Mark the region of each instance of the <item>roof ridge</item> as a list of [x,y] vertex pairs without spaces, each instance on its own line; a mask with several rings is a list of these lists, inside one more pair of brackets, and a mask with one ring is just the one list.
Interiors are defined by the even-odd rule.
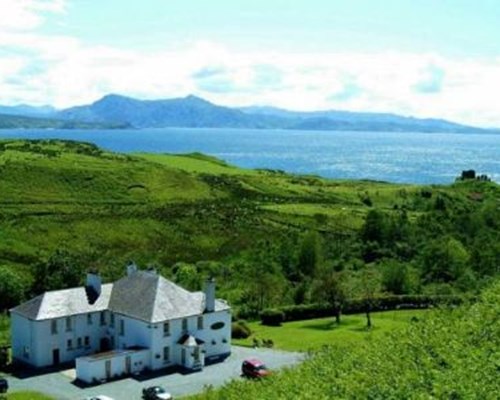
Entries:
[[155,311],[157,306],[159,289],[160,289],[160,282],[162,277],[158,274],[156,276],[156,285],[154,295],[153,306],[151,309],[151,313],[148,320],[153,321],[153,316],[155,315]]

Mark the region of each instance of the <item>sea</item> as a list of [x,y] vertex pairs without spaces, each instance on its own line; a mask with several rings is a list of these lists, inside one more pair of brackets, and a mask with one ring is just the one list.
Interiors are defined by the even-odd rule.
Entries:
[[200,152],[220,158],[234,165],[246,168],[276,169],[298,174],[309,174],[338,179],[362,179],[400,183],[431,184],[445,184],[453,182],[462,170],[474,169],[477,173],[488,175],[493,181],[500,182],[500,134],[480,133],[459,133],[369,132],[234,129],[165,128],[161,129],[116,130],[0,130],[0,139],[15,138],[43,139],[52,138],[90,142],[110,151],[129,153],[141,152],[162,153],[181,153]]

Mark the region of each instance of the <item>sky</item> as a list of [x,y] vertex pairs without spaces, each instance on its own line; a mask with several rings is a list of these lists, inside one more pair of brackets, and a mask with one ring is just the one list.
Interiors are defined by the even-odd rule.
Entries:
[[49,104],[60,108],[90,103],[111,92],[144,99],[174,98],[194,94],[219,104],[231,106],[270,105],[297,110],[337,109],[354,111],[385,112],[429,118],[441,118],[486,127],[500,127],[500,0],[166,0],[0,0],[0,105],[28,104],[39,105]]

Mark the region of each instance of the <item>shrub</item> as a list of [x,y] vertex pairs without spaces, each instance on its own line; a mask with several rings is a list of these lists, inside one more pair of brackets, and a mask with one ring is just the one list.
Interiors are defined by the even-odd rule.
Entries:
[[283,311],[278,309],[267,309],[263,311],[262,311],[260,315],[261,319],[263,325],[274,326],[280,326],[283,321],[284,321],[285,315]]
[[252,334],[251,330],[245,321],[241,320],[240,321],[236,321],[232,323],[232,338],[239,339],[243,339],[247,338]]
[[[419,309],[428,308],[441,305],[458,305],[462,303],[466,300],[473,300],[473,298],[468,299],[462,296],[454,295],[394,295],[377,297],[371,300],[371,311],[385,311],[399,309]],[[263,325],[273,325],[267,319],[269,315],[273,315],[281,312],[283,315],[281,322],[304,320],[311,319],[328,317],[334,315],[334,310],[330,305],[323,303],[314,303],[312,304],[286,306],[273,309],[267,309],[261,312],[261,321]],[[366,301],[363,299],[348,299],[342,306],[342,314],[356,314],[366,312]]]

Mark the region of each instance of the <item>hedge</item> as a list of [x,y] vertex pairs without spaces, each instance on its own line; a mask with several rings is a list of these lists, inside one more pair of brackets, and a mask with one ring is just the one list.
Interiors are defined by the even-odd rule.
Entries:
[[[442,305],[457,305],[462,303],[466,298],[454,295],[435,295],[431,296],[423,295],[393,295],[389,296],[377,297],[370,301],[370,311],[383,311],[399,309],[422,309]],[[315,303],[311,304],[283,306],[264,310],[260,313],[261,321],[263,325],[278,325],[282,322],[312,319],[332,316],[334,315],[333,308],[329,305],[325,303]],[[350,299],[345,302],[342,307],[342,314],[354,314],[366,312],[367,301],[363,299]]]

